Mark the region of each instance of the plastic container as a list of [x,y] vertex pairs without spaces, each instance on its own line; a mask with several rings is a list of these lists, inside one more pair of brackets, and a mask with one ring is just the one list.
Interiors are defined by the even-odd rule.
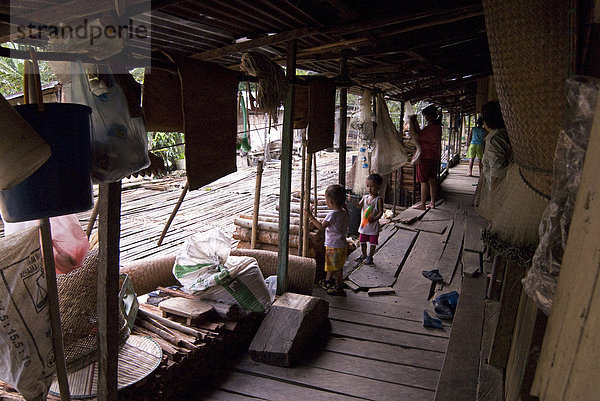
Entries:
[[41,167],[25,180],[11,189],[0,191],[0,213],[5,221],[18,222],[75,213],[90,209],[93,205],[92,185],[90,175],[90,149],[91,109],[84,105],[60,103],[44,104],[45,110],[40,113],[36,104],[16,106],[15,109],[51,147],[52,155]]

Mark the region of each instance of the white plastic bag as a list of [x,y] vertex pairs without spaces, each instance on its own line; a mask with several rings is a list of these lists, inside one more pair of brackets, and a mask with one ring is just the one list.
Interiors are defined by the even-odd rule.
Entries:
[[0,314],[0,379],[14,386],[26,400],[45,400],[55,371],[55,360],[52,346],[45,273],[40,248],[38,227],[27,229],[0,240]]
[[129,117],[129,111],[125,95],[112,76],[108,73],[110,86],[106,88],[107,92],[101,96],[97,96],[90,91],[89,83],[82,62],[71,63],[72,81],[71,89],[72,91],[71,102],[82,104],[92,107],[92,138],[91,142],[92,162],[92,177],[95,182],[115,182],[148,166],[150,162],[147,152],[148,148],[148,139],[144,124],[143,117],[133,118]]
[[199,294],[203,298],[228,303],[238,303],[241,307],[256,312],[264,312],[270,305],[272,300],[257,262],[255,258],[230,256],[231,241],[220,229],[214,229],[207,232],[195,234],[187,239],[182,248],[177,254],[173,270],[173,274],[186,290]]

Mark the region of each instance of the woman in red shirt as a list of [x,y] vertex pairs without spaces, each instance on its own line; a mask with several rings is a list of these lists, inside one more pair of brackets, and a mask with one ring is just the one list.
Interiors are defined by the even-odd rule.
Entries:
[[[435,202],[438,188],[437,179],[437,173],[441,157],[441,139],[442,135],[441,122],[441,116],[439,116],[436,106],[431,105],[423,109],[422,113],[425,118],[427,125],[422,129],[420,128],[417,120],[416,115],[411,116],[410,122],[410,126],[413,132],[417,136],[421,151],[420,157],[413,163],[416,164],[416,179],[421,185],[421,202],[417,204],[412,208],[424,210],[427,208],[435,208]],[[428,192],[430,195],[431,201],[426,205]]]

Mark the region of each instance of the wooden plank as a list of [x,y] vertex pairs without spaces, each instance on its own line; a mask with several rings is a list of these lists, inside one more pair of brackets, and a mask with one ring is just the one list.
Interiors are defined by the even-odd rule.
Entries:
[[378,287],[389,287],[393,285],[396,279],[389,271],[389,266],[385,265],[381,266],[379,260],[370,265],[362,265],[351,273],[348,277],[348,279],[355,283],[359,288],[368,289],[374,289]]
[[485,316],[480,357],[478,386],[477,391],[477,401],[504,401],[503,382],[504,374],[502,369],[492,366],[487,363],[487,356],[491,349],[494,334],[499,314],[500,304],[496,301],[487,300],[485,303]]
[[184,317],[186,320],[187,325],[192,326],[209,317],[214,311],[212,304],[196,299],[189,299],[177,297],[173,298],[167,299],[159,303],[160,310],[163,311],[163,317],[169,317],[164,314],[171,314]]
[[234,393],[233,392],[229,392],[218,390],[213,391],[208,394],[202,394],[202,399],[208,401],[245,401],[259,400],[263,399]]
[[421,321],[413,321],[384,316],[351,310],[347,310],[336,308],[330,308],[329,315],[330,319],[361,324],[376,327],[386,328],[404,332],[427,335],[443,338],[449,338],[450,326],[445,320],[443,323],[447,331],[424,328]]
[[275,301],[259,328],[249,348],[250,356],[256,361],[282,366],[289,366],[296,363],[317,330],[328,317],[328,304],[325,300],[315,297],[286,292]]
[[411,207],[403,211],[392,219],[392,221],[398,222],[406,224],[411,224],[417,221],[422,219],[423,217],[430,209],[421,210],[415,209]]
[[457,214],[454,226],[440,259],[436,267],[444,279],[444,284],[450,284],[452,281],[456,267],[458,263],[463,244],[464,230],[464,224],[462,220],[465,215]]
[[[433,283],[422,276],[422,271],[434,269],[438,262],[442,253],[444,246],[439,239],[440,236],[432,233],[420,232],[416,242],[401,270],[394,286],[396,293],[402,295],[404,305],[415,308],[427,308],[431,306],[430,302],[427,300],[433,287]],[[419,314],[419,319],[422,320],[422,309]]]
[[362,288],[360,287],[350,280],[344,280],[344,282],[345,286],[355,292],[359,291]]
[[435,400],[440,401],[452,400],[457,401],[465,400],[471,401],[476,399],[479,367],[479,359],[482,331],[484,319],[484,304],[486,289],[486,278],[482,276],[477,278],[465,278],[457,309],[454,317],[453,326],[444,362],[436,390]]
[[490,365],[505,369],[511,345],[519,304],[522,287],[521,280],[526,272],[521,266],[511,263],[507,263],[506,266],[500,300],[500,307],[499,316],[489,356]]
[[406,333],[395,330],[381,328],[363,325],[354,323],[331,320],[331,334],[357,339],[384,343],[388,344],[439,352],[445,352],[447,344],[447,340],[442,338],[410,333]]
[[117,372],[118,368],[119,324],[120,307],[119,302],[119,250],[121,199],[121,181],[100,185],[99,192],[99,255],[98,265],[102,267],[98,269],[98,300],[97,304],[98,326],[98,391],[97,398],[101,401],[108,400],[117,401]]
[[[432,391],[411,387],[329,370],[310,367],[298,367],[294,369],[288,369],[280,367],[267,365],[244,359],[237,365],[237,369],[246,372],[264,376],[292,383],[364,399],[372,399],[375,393],[378,400],[389,400],[408,399],[416,401],[421,400],[431,400]],[[289,394],[282,394],[279,399],[290,399]],[[299,399],[309,399],[305,396]]]
[[[391,297],[383,302],[381,299],[355,296],[358,294],[348,294],[348,296],[343,298],[339,297],[329,297],[328,300],[330,307],[344,310],[361,312],[379,316],[383,316],[401,319],[418,322],[422,322],[422,309],[407,306],[403,299],[398,297]],[[314,289],[314,295],[319,296],[326,294],[324,290],[319,287]]]
[[[363,263],[355,260],[358,256],[362,255],[362,251],[359,245],[356,250],[351,253],[347,258],[343,270],[343,275],[345,279],[358,267]],[[386,225],[382,227],[382,230],[379,235],[379,244],[375,250],[374,256],[375,254],[376,256],[379,252],[394,235],[397,231],[396,227],[392,225]]]
[[225,376],[223,381],[219,383],[219,388],[223,390],[243,394],[247,396],[270,400],[278,400],[283,401],[287,400],[300,399],[335,401],[355,401],[357,398],[335,392],[322,390],[300,385],[294,385],[288,381],[284,381],[258,376],[254,374],[249,374],[242,371],[235,371]]
[[371,288],[367,291],[369,296],[373,296],[388,295],[395,294],[395,290],[391,287],[380,287],[376,288]]
[[[543,339],[546,320],[545,316],[537,307],[534,301],[530,298],[522,290],[520,299],[519,312],[513,335],[510,352],[506,367],[505,394],[507,400],[519,399],[524,395],[529,395],[531,384],[537,363],[538,353]],[[567,398],[557,398],[567,400]],[[552,397],[560,396],[557,394]]]
[[561,269],[546,333],[541,351],[532,393],[545,400],[566,400],[586,399],[600,393],[600,382],[597,378],[598,354],[598,336],[600,311],[598,305],[600,282],[600,253],[598,249],[598,239],[600,235],[600,183],[597,178],[600,167],[600,160],[597,156],[600,152],[600,93],[596,99],[594,116],[585,158],[579,191],[577,195]]
[[450,220],[438,220],[424,221],[422,220],[415,225],[416,230],[421,231],[429,232],[439,234],[443,234],[447,229],[450,223]]
[[463,272],[465,276],[472,277],[478,275],[482,273],[482,269],[483,255],[479,253],[463,250],[462,256],[463,268]]
[[442,237],[441,240],[444,244],[448,242],[448,239],[453,228],[454,224],[454,218],[449,225],[446,231],[444,232]]
[[443,353],[432,351],[416,349],[364,340],[360,340],[349,338],[331,337],[325,345],[326,350],[373,360],[390,362],[424,368],[436,371],[441,370],[444,357]]

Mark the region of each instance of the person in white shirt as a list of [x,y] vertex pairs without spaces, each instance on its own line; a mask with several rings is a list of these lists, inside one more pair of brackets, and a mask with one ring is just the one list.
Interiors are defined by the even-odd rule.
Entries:
[[326,204],[331,210],[322,222],[317,219],[311,214],[310,210],[305,211],[310,221],[318,228],[320,232],[325,231],[325,266],[326,278],[320,281],[319,285],[327,290],[328,294],[341,296],[345,295],[343,288],[343,268],[347,255],[347,250],[348,246],[346,238],[349,225],[349,216],[345,207],[345,189],[340,185],[330,185],[325,192]]
[[[364,260],[364,264],[373,264],[373,256],[377,245],[380,228],[379,220],[383,214],[384,209],[383,204],[383,200],[378,194],[383,182],[382,176],[378,174],[372,174],[367,177],[367,186],[368,194],[363,197],[360,202],[354,204],[361,209],[361,223],[359,229],[359,241],[361,246],[362,254],[355,260],[360,261]],[[367,252],[367,244],[370,245],[368,255]]]

